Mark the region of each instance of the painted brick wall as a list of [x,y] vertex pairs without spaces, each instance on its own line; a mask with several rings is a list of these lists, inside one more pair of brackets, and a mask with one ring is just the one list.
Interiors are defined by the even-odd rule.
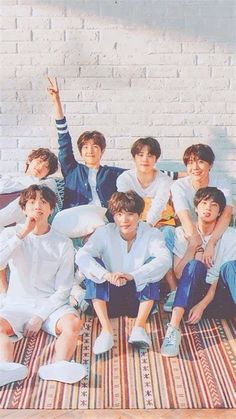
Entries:
[[59,0],[55,1],[39,0],[1,0],[2,17],[1,68],[1,104],[0,173],[15,173],[23,170],[23,163],[27,153],[34,147],[49,146],[57,152],[57,142],[52,106],[46,92],[47,75],[57,76],[66,115],[74,140],[83,130],[94,129],[102,131],[109,142],[104,157],[105,162],[128,167],[132,165],[129,149],[131,143],[140,136],[152,135],[159,139],[162,149],[162,164],[177,167],[185,148],[193,143],[203,142],[212,146],[216,155],[215,170],[220,170],[228,174],[234,183],[234,191],[236,195],[236,119],[235,115],[236,59],[236,0],[226,0]]

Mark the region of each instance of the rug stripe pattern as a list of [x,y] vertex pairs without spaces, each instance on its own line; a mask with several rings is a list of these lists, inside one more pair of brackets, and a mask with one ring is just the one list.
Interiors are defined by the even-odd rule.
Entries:
[[126,318],[112,319],[112,323],[114,331],[114,348],[109,353],[96,357],[92,352],[93,343],[100,332],[100,327],[97,318],[85,317],[84,330],[83,335],[79,337],[75,359],[87,366],[88,374],[80,383],[72,385],[40,380],[37,373],[40,364],[52,362],[55,342],[53,337],[40,332],[36,338],[23,339],[15,344],[15,361],[23,363],[28,366],[30,372],[27,379],[4,386],[0,390],[0,408],[17,409],[132,409],[175,408],[236,408],[235,391],[236,362],[235,345],[235,320],[203,320],[197,325],[189,326],[183,323],[181,328],[182,332],[182,341],[180,354],[178,358],[165,358],[160,356],[160,348],[169,319],[169,314],[160,315],[157,313],[148,321],[147,330],[152,339],[152,348],[148,351],[134,349],[127,341],[134,323],[133,319]]

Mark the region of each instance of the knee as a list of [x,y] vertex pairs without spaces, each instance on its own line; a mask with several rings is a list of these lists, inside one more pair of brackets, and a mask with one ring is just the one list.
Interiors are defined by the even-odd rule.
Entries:
[[222,278],[224,278],[230,275],[231,276],[236,276],[236,260],[232,261],[229,261],[223,264],[220,269],[220,274]]
[[8,325],[4,319],[0,318],[0,334],[3,334],[8,335],[10,331]]
[[193,275],[199,275],[205,274],[207,270],[205,265],[200,261],[194,259],[190,261],[189,261],[185,268],[187,268],[189,273]]
[[74,334],[78,334],[81,328],[83,323],[81,319],[72,314],[67,316],[62,323],[60,329],[61,329],[61,333]]

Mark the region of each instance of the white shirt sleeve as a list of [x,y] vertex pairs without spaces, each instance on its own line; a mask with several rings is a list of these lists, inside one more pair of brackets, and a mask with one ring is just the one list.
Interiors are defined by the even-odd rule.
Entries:
[[59,268],[56,274],[55,283],[55,292],[47,299],[46,303],[37,310],[34,314],[39,316],[44,320],[46,320],[50,314],[65,304],[69,304],[69,298],[70,292],[72,288],[74,277],[74,251],[72,243],[69,238],[65,245],[64,251],[61,257],[61,263]]
[[171,255],[169,251],[166,247],[164,239],[162,235],[159,231],[154,229],[153,233],[150,238],[148,251],[150,260],[139,268],[130,273],[134,278],[136,285],[138,291],[142,290],[148,283],[152,283],[160,281],[171,267],[172,263]]
[[23,221],[25,218],[24,214],[19,204],[19,198],[16,198],[15,200],[11,202],[5,207],[0,210],[0,227],[4,227],[14,223],[18,223]]
[[0,239],[0,270],[5,269],[14,251],[22,244],[22,240],[16,235],[16,231],[10,228],[7,228],[1,232]]
[[175,181],[172,186],[171,189],[172,197],[175,211],[178,215],[178,212],[183,210],[187,210],[191,211],[187,198],[187,192],[185,187],[179,182],[183,179],[178,180],[180,181]]
[[157,188],[155,196],[152,201],[151,207],[149,209],[147,213],[146,221],[154,226],[159,219],[160,219],[162,211],[164,210],[167,203],[170,197],[170,190],[172,182],[171,179],[170,179],[165,182],[161,188]]
[[173,253],[175,255],[181,259],[184,257],[186,251],[188,246],[188,242],[184,235],[184,231],[182,227],[177,227],[175,230],[174,244]]
[[97,283],[102,283],[106,281],[103,277],[108,271],[97,262],[94,258],[102,258],[103,250],[106,243],[104,227],[99,227],[93,234],[88,241],[83,247],[79,249],[76,255],[76,263],[81,271],[85,276],[87,278]]
[[207,283],[211,284],[218,280],[220,273],[221,266],[225,263],[231,261],[236,260],[236,232],[231,227],[228,231],[227,229],[226,232],[218,242],[215,252],[214,259],[214,265],[208,269],[206,279]]
[[127,176],[128,172],[123,172],[117,179],[116,184],[118,192],[126,192],[132,188],[132,185],[130,183],[129,177]]
[[231,184],[228,178],[224,177],[221,177],[219,182],[217,186],[224,194],[226,199],[226,204],[230,206],[233,206],[232,188]]

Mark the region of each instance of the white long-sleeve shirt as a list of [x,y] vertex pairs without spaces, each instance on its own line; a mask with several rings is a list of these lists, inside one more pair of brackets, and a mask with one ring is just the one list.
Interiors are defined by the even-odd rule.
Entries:
[[52,229],[47,233],[42,235],[36,235],[31,232],[23,239],[19,239],[16,233],[22,229],[22,224],[17,226],[5,229],[0,235],[0,269],[5,268],[9,263],[10,271],[10,279],[6,298],[4,301],[4,308],[15,306],[17,304],[30,306],[35,315],[39,316],[44,320],[55,310],[68,302],[70,291],[72,287],[74,274],[74,254],[72,242]]
[[[104,226],[98,228],[90,238],[83,248],[79,249],[76,256],[76,262],[80,270],[86,277],[97,283],[105,283],[104,274],[108,272],[122,272],[131,274],[134,278],[136,284],[136,288],[139,292],[149,283],[160,281],[166,273],[171,268],[171,256],[166,246],[161,232],[145,223],[140,221],[138,225],[137,234],[129,253],[127,249],[127,241],[123,240],[119,232],[118,228],[114,223],[110,223]],[[99,263],[96,262],[95,257],[102,259],[106,268],[102,267]],[[146,263],[149,258],[154,258]]]
[[[5,177],[0,178],[0,193],[6,193],[17,192],[22,190],[34,184],[38,184],[47,186],[51,189],[57,194],[57,186],[54,178],[50,178],[39,180],[38,178],[31,176],[22,176],[18,178],[11,177],[7,176],[3,176]],[[24,222],[25,216],[19,204],[19,198],[17,198],[11,202],[5,207],[0,210],[0,228],[11,224],[16,223]]]
[[148,198],[151,200],[151,204],[147,212],[146,219],[147,222],[153,225],[155,225],[160,218],[161,214],[165,207],[169,199],[170,195],[170,191],[173,180],[167,175],[159,171],[157,171],[156,175],[153,181],[146,188],[142,187],[138,179],[136,169],[131,169],[124,172],[118,177],[117,182],[117,188],[119,192],[126,192],[129,190],[133,190],[141,196],[144,200]]
[[[218,280],[221,266],[225,263],[231,261],[236,260],[236,231],[234,228],[228,227],[222,236],[217,242],[215,249],[214,256],[214,265],[208,269],[206,278],[206,282],[211,284]],[[176,256],[182,259],[186,251],[188,246],[188,242],[185,236],[184,231],[182,227],[178,227],[175,231],[175,242],[173,252]],[[207,243],[212,235],[205,236],[201,235],[202,239],[202,246],[204,250]]]

